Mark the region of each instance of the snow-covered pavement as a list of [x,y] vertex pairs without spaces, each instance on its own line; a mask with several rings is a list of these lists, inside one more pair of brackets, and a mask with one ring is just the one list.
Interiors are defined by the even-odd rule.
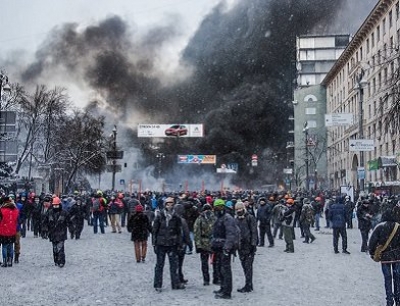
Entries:
[[77,305],[81,306],[92,305],[234,305],[308,306],[336,306],[383,305],[385,301],[383,279],[379,264],[372,261],[368,255],[360,252],[360,232],[356,229],[348,230],[348,249],[352,255],[334,254],[332,244],[332,230],[323,228],[319,233],[312,230],[317,238],[312,244],[303,244],[298,228],[296,228],[295,254],[284,253],[285,244],[283,240],[276,240],[274,248],[258,248],[254,266],[254,292],[242,294],[235,291],[244,285],[244,278],[238,257],[232,262],[233,272],[233,285],[232,300],[216,300],[212,291],[220,288],[214,285],[204,287],[201,276],[199,254],[186,255],[184,266],[185,276],[189,281],[185,290],[171,290],[169,275],[169,266],[166,260],[164,271],[163,293],[156,293],[153,288],[153,280],[155,257],[151,246],[146,263],[135,263],[133,244],[130,240],[130,235],[124,227],[122,234],[113,234],[110,227],[106,227],[106,234],[93,235],[93,228],[86,225],[81,240],[67,240],[65,244],[66,248],[66,264],[64,268],[55,267],[52,260],[52,247],[50,241],[34,238],[31,231],[22,241],[20,263],[10,268],[0,268],[1,278],[0,305],[20,305],[32,306],[41,305]]

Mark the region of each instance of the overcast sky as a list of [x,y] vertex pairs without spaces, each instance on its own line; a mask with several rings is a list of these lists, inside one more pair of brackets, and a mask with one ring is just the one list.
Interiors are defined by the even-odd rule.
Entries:
[[[119,15],[124,19],[130,21],[139,28],[146,27],[159,23],[163,19],[173,14],[181,16],[186,30],[189,35],[196,29],[201,20],[220,0],[96,0],[15,0],[11,1],[1,0],[2,5],[0,11],[0,52],[4,55],[16,49],[22,49],[30,51],[34,51],[45,38],[48,33],[53,27],[68,22],[77,22],[83,27],[96,23],[111,15]],[[229,4],[234,0],[228,0]]]

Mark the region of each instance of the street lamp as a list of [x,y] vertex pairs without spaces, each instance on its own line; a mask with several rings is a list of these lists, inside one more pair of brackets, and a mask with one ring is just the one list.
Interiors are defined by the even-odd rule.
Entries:
[[306,190],[309,191],[309,158],[308,141],[308,124],[307,120],[304,124],[303,129],[303,133],[305,133],[305,148],[306,156],[305,160],[306,176]]
[[112,149],[114,154],[112,162],[112,191],[114,191],[115,185],[116,166],[116,162],[117,162],[116,158],[117,144],[116,140],[117,134],[117,128],[115,124],[112,131],[113,143],[113,149]]
[[[361,73],[357,79],[357,83],[355,89],[359,90],[359,107],[358,111],[359,111],[358,133],[358,139],[362,140],[363,138],[363,107],[364,91],[364,87],[368,82],[364,79],[364,75],[365,73],[364,69],[361,69]],[[360,151],[360,157],[359,166],[362,170],[365,166],[364,163],[364,151]],[[364,191],[364,187],[365,173],[364,171],[362,175],[360,178],[360,191]]]
[[2,102],[3,96],[4,92],[5,93],[9,94],[11,92],[11,88],[8,81],[8,77],[4,71],[2,70],[0,70],[0,102]]
[[158,178],[162,177],[161,176],[161,172],[162,158],[163,160],[165,158],[165,154],[160,152],[161,153],[157,153],[156,158],[158,158],[159,165],[158,166]]

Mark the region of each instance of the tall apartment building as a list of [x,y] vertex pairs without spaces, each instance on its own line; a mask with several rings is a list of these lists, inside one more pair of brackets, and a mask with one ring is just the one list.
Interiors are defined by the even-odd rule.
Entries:
[[400,22],[399,0],[380,0],[373,9],[325,78],[322,83],[326,88],[327,114],[353,114],[353,124],[345,126],[330,127],[327,132],[328,174],[330,187],[336,189],[344,185],[350,185],[361,191],[377,187],[387,189],[391,186],[400,186],[398,179],[397,161],[399,138],[399,133],[390,129],[385,130],[385,121],[392,102],[391,90],[393,78],[399,66]]
[[[296,62],[297,74],[297,87],[294,93],[294,117],[288,119],[294,119],[294,141],[287,144],[288,150],[293,149],[294,161],[292,176],[292,186],[311,189],[316,188],[327,188],[326,139],[326,132],[324,118],[326,111],[326,98],[325,87],[320,84],[345,49],[349,42],[349,35],[339,35],[309,36],[298,36],[296,42],[297,58]],[[308,176],[308,186],[306,184]]]

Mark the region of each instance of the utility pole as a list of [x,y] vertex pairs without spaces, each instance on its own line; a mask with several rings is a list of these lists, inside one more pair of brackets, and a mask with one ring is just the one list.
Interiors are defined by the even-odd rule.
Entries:
[[[357,80],[357,87],[359,91],[359,107],[358,112],[359,110],[358,135],[358,139],[362,140],[364,136],[363,135],[363,108],[364,90],[363,86],[367,83],[365,79],[364,78],[364,73],[365,73],[363,69],[361,69],[361,72],[358,79]],[[359,166],[360,170],[364,170],[362,171],[358,171],[358,174],[362,172],[362,176],[359,178],[360,184],[360,191],[364,191],[365,189],[364,182],[365,184],[364,156],[364,151],[360,151],[360,157]]]
[[303,131],[305,134],[305,150],[306,156],[305,160],[306,176],[306,191],[309,191],[309,157],[308,140],[308,122],[306,121],[304,125]]
[[114,191],[115,187],[115,182],[116,168],[117,158],[116,160],[117,148],[117,143],[116,139],[117,135],[117,128],[115,124],[114,127],[112,131],[113,133],[113,149],[112,147],[114,157],[112,161],[112,191]]

